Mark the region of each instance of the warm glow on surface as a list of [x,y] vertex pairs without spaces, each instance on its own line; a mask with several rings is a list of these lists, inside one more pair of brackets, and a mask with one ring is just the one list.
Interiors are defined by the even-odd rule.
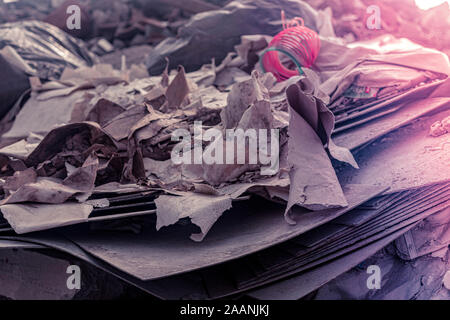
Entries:
[[426,10],[433,7],[437,6],[445,2],[448,2],[450,5],[450,0],[415,0],[415,1],[417,5],[420,9]]

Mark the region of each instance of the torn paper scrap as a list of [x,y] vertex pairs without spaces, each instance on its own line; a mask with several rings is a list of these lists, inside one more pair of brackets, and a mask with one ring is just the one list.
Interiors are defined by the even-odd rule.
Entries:
[[155,200],[155,202],[157,209],[157,223],[156,227],[158,231],[162,227],[174,224],[181,219],[189,217],[192,223],[200,227],[201,231],[200,233],[191,235],[191,239],[195,241],[202,241],[212,226],[222,214],[224,212],[232,207],[232,199],[229,195],[220,196],[216,196],[194,193],[187,193],[182,196],[176,196],[162,195]]
[[12,227],[16,233],[21,234],[37,231],[50,229],[79,223],[86,222],[93,209],[93,205],[78,203],[66,203],[64,204],[8,204],[0,206],[0,209],[4,217]]

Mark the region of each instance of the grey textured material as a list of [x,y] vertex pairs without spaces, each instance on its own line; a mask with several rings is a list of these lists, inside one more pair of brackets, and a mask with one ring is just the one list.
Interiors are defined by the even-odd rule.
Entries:
[[97,232],[87,235],[83,233],[68,234],[68,237],[92,255],[103,260],[121,270],[143,280],[157,279],[206,267],[241,257],[285,241],[331,220],[339,216],[383,192],[385,189],[380,187],[349,185],[343,189],[350,206],[343,209],[329,209],[321,211],[306,213],[307,209],[295,208],[293,214],[294,220],[298,223],[293,226],[287,224],[283,215],[283,207],[273,204],[265,204],[262,208],[250,201],[242,202],[240,208],[237,207],[223,217],[211,230],[209,235],[200,243],[196,243],[188,239],[187,235],[191,230],[174,228],[161,229],[158,233],[152,228],[147,229],[141,234],[137,235],[101,233]]
[[448,149],[449,134],[438,137],[432,137],[428,134],[431,124],[446,117],[450,114],[450,109],[446,110],[428,117],[423,117],[411,124],[401,128],[387,135],[381,140],[365,148],[363,153],[359,153],[355,158],[360,165],[360,171],[349,167],[337,174],[341,183],[355,183],[366,184],[371,183],[377,185],[390,186],[390,193],[433,184],[450,180],[450,171],[448,167],[450,160],[450,153]]
[[277,300],[297,300],[301,298],[325,284],[339,275],[345,272],[374,254],[414,226],[414,224],[397,231],[386,237],[372,243],[356,251],[354,251],[336,260],[292,278],[282,281],[276,283],[267,287],[249,292],[247,295],[253,298],[264,300],[264,299]]

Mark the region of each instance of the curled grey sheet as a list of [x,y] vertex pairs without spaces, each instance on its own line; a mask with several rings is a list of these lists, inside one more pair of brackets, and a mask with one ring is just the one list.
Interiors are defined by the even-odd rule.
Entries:
[[347,206],[347,202],[335,173],[334,169],[319,137],[310,125],[295,111],[291,107],[290,114],[288,153],[288,161],[291,166],[290,175],[290,187],[288,204],[286,210],[285,216],[288,222],[295,223],[289,216],[289,211],[295,204],[314,210],[318,210],[336,207],[343,207]]
[[314,83],[309,79],[312,77],[301,79],[299,84],[293,84],[288,87],[286,91],[287,100],[291,108],[305,120],[317,134],[321,140],[323,144],[327,146],[331,156],[336,160],[347,163],[357,169],[358,165],[350,151],[347,148],[338,146],[334,143],[331,137],[335,124],[335,117],[325,104],[329,97],[318,89],[318,82]]

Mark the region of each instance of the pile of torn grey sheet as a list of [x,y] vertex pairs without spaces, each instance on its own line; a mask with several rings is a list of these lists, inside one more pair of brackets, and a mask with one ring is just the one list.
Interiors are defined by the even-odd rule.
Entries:
[[[267,47],[269,36],[242,36],[242,43],[217,66],[214,62],[188,74],[183,68],[150,77],[138,67],[117,71],[106,65],[65,69],[60,78],[43,84],[38,78],[31,78],[32,95],[18,114],[12,128],[1,137],[14,142],[1,149],[3,199],[1,203],[0,240],[32,243],[66,252],[116,276],[158,297],[168,299],[211,299],[244,293],[257,298],[301,298],[358,264],[433,214],[442,212],[450,206],[449,133],[431,136],[428,131],[437,122],[446,124],[450,113],[449,81],[450,69],[448,58],[439,52],[387,36],[370,41],[345,45],[323,30],[321,51],[313,68],[304,70],[306,75],[277,84],[272,74],[261,74],[248,59]],[[196,120],[221,130],[232,128],[280,129],[279,172],[270,176],[261,176],[259,165],[175,165],[169,157],[174,144],[170,135],[177,129],[192,129]],[[205,146],[203,153],[224,141],[218,139]],[[198,22],[203,16],[192,19]]]

